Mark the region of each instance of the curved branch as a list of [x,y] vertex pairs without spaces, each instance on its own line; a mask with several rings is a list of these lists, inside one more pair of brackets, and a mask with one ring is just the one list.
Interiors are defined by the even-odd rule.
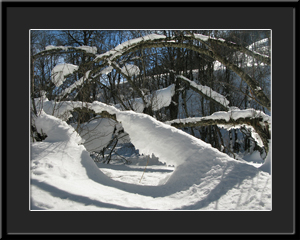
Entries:
[[41,51],[38,53],[32,56],[32,57],[34,60],[40,57],[43,57],[52,55],[61,54],[74,53],[78,52],[79,53],[86,53],[87,56],[96,57],[96,55],[90,52],[86,52],[88,51],[75,47],[71,47],[69,46],[65,48],[68,50],[66,50],[62,48],[58,48],[46,50]]
[[222,125],[227,125],[231,126],[242,125],[246,125],[250,126],[254,129],[261,139],[266,150],[268,153],[269,145],[270,133],[269,128],[269,124],[266,122],[264,122],[262,117],[252,118],[253,117],[248,117],[235,119],[231,118],[228,120],[220,118],[221,119],[214,119],[208,118],[202,117],[204,118],[198,118],[193,121],[194,120],[188,119],[184,119],[166,122],[168,124],[169,124],[174,127],[178,128],[193,127],[201,126]]

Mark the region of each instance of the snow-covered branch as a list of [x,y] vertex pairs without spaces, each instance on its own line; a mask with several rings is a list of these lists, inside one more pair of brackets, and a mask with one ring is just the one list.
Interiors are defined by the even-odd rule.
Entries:
[[86,53],[88,56],[95,57],[97,52],[97,48],[96,47],[84,46],[77,47],[67,46],[54,46],[50,45],[46,47],[45,50],[41,51],[31,57],[34,59],[34,60],[40,57],[49,56],[49,55],[66,53],[81,52]]
[[154,34],[150,34],[145,36],[129,40],[120,44],[113,49],[110,50],[102,54],[98,55],[97,56],[94,60],[96,62],[98,62],[104,59],[108,60],[109,61],[114,61],[117,56],[119,56],[123,55],[124,51],[129,49],[138,44],[142,42],[153,41],[151,40],[163,39],[167,37],[163,35]]
[[79,80],[75,82],[67,88],[62,91],[56,99],[59,100],[66,96],[66,95],[71,93],[74,89],[80,86],[86,81],[87,81],[89,76],[90,70],[86,72],[84,76],[79,79]]
[[165,123],[173,126],[179,128],[189,127],[204,126],[217,125],[223,127],[227,129],[234,128],[238,128],[245,125],[252,127],[254,131],[252,131],[253,137],[257,142],[259,146],[264,146],[267,152],[268,152],[271,128],[271,117],[260,111],[253,109],[248,109],[242,110],[238,109],[234,109],[227,112],[222,111],[216,112],[209,116],[201,117],[197,117],[182,119],[176,119]]
[[200,84],[198,84],[185,77],[181,75],[176,75],[177,77],[183,80],[188,83],[191,89],[192,89],[206,98],[220,106],[225,110],[229,110],[229,101],[222,95],[216,92],[209,87],[208,86],[204,86]]
[[256,59],[261,62],[266,63],[264,64],[270,65],[271,63],[270,57],[264,54],[262,54],[252,50],[251,48],[244,47],[240,45],[230,41],[226,41],[225,39],[219,38],[215,38],[213,37],[200,34],[195,34],[191,35],[186,35],[186,37],[190,37],[205,43],[211,43],[227,47],[244,53]]

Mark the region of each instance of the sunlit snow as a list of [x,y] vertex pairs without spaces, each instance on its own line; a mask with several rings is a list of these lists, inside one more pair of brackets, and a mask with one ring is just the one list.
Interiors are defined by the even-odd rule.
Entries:
[[[93,108],[104,109],[114,112],[136,147],[144,154],[154,153],[164,165],[149,165],[149,169],[143,174],[145,167],[120,165],[118,168],[108,165],[102,170],[101,164],[97,165],[90,157],[85,147],[81,145],[84,141],[71,126],[60,120],[43,112],[36,120],[37,127],[49,136],[42,142],[31,143],[31,210],[147,210],[271,210],[271,179],[269,174],[243,161],[237,161],[213,148],[208,144],[168,125],[162,123],[147,115],[131,112],[133,111],[122,112],[104,104],[94,103]],[[167,167],[172,164],[175,167]]]

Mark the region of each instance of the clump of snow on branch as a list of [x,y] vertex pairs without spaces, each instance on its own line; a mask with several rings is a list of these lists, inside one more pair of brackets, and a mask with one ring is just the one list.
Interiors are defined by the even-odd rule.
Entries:
[[45,50],[48,50],[46,51],[51,50],[58,50],[58,49],[66,51],[67,49],[68,51],[68,47],[66,46],[57,46],[49,45],[45,47]]
[[209,41],[207,40],[211,37],[205,35],[199,34],[195,34],[194,32],[194,37],[197,39],[199,39],[203,41]]
[[52,82],[58,87],[63,84],[63,83],[65,80],[65,76],[66,76],[73,73],[74,71],[78,70],[79,66],[71,64],[63,63],[64,64],[59,64],[55,66],[52,70],[51,75]]
[[164,107],[166,107],[170,105],[172,100],[172,97],[175,93],[175,84],[173,84],[166,88],[160,89],[156,91],[152,94],[147,96],[148,104],[152,106],[152,110],[155,111],[156,111]]
[[110,73],[113,69],[113,67],[111,66],[109,66],[107,67],[102,70],[101,70],[100,74],[105,74],[106,75]]
[[139,68],[135,65],[131,64],[125,64],[121,69],[122,72],[127,75],[130,76],[138,75],[140,72]]

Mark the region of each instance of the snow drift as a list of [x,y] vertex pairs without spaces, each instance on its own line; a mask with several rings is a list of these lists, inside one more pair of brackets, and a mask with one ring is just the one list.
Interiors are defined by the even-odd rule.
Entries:
[[162,123],[149,116],[131,111],[122,112],[111,106],[95,102],[92,107],[99,110],[105,110],[115,114],[127,133],[129,133],[132,143],[144,154],[154,153],[161,161],[175,165],[175,171],[164,179],[156,186],[146,186],[121,182],[113,180],[103,173],[92,160],[82,143],[84,142],[74,129],[63,121],[43,112],[35,121],[39,130],[43,129],[48,137],[42,142],[31,143],[31,209],[96,210],[177,210],[226,209],[271,210],[271,196],[270,175],[244,162],[235,160],[213,148],[208,144],[185,133],[175,128]]

